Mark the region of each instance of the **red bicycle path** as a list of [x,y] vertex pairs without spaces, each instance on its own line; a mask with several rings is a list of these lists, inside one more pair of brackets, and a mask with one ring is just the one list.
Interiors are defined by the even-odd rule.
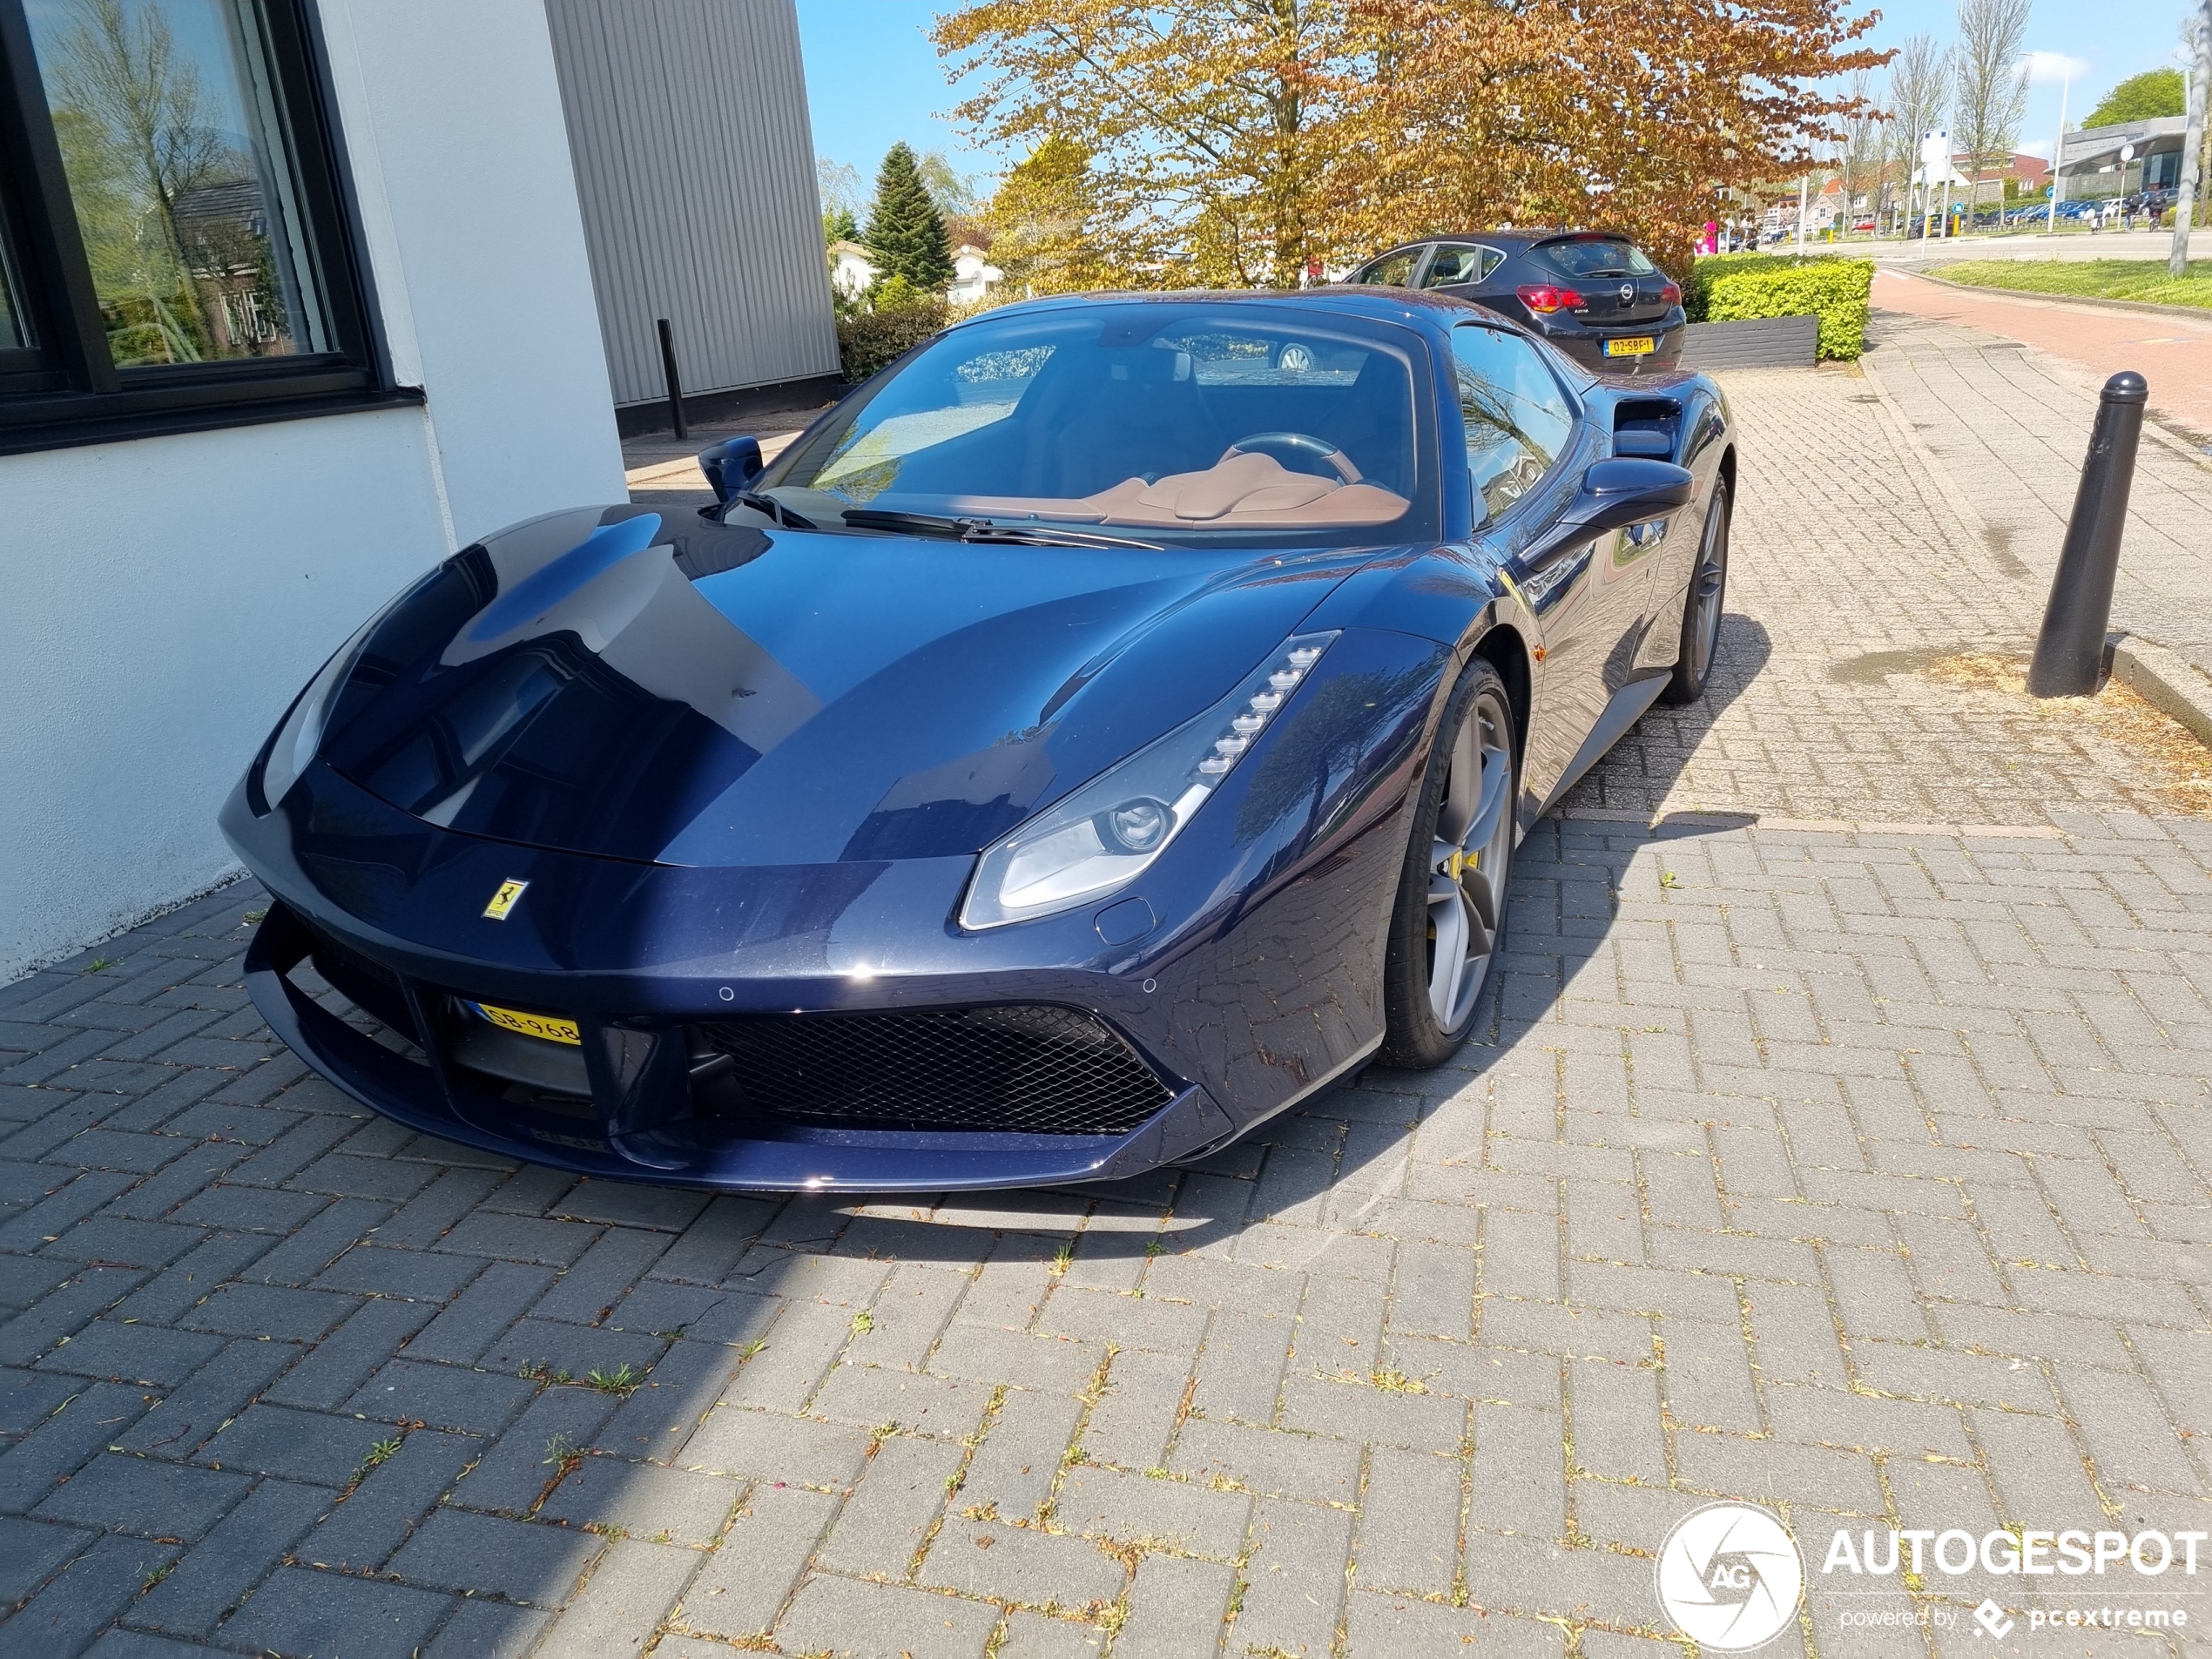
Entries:
[[1876,307],[1973,328],[2028,345],[2078,365],[2099,381],[2126,368],[2141,373],[2149,384],[2151,412],[2162,421],[2196,434],[2212,435],[2212,313],[2202,320],[2164,314],[2107,310],[2034,296],[1962,290],[1878,266],[1871,300]]

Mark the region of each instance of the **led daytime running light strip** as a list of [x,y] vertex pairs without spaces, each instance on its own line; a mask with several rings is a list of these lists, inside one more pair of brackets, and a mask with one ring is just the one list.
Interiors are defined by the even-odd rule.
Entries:
[[1229,732],[1215,742],[1212,752],[1199,761],[1196,771],[1208,783],[1217,783],[1231,770],[1317,662],[1334,634],[1295,640],[1278,665],[1268,677],[1265,688],[1249,698],[1245,709],[1231,718]]

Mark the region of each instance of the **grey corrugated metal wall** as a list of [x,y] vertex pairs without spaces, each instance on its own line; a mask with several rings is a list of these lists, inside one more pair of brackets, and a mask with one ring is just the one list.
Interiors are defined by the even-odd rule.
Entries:
[[655,320],[671,319],[685,395],[727,390],[835,373],[839,361],[820,230],[812,143],[794,0],[545,0],[615,401],[619,407],[665,395]]

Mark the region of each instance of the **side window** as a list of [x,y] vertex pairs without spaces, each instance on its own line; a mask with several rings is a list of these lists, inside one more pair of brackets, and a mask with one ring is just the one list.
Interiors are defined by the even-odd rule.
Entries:
[[1418,247],[1400,250],[1383,256],[1362,269],[1352,280],[1358,284],[1404,287],[1409,283],[1413,269],[1421,250]]
[[1473,487],[1489,517],[1500,515],[1538,482],[1568,447],[1575,418],[1566,396],[1534,346],[1515,335],[1479,324],[1462,324],[1453,329],[1454,364]]
[[1489,250],[1472,245],[1444,245],[1438,247],[1422,280],[1423,288],[1477,283],[1498,263],[1498,257]]

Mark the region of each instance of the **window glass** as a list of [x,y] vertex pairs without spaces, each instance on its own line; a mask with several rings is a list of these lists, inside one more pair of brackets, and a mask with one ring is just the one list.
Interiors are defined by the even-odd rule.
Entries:
[[297,354],[330,350],[323,310],[307,275],[311,266],[259,14],[252,0],[29,0],[25,10],[113,362],[120,368]]
[[1501,260],[1494,251],[1472,245],[1447,245],[1438,247],[1423,278],[1423,287],[1435,287],[1451,284],[1468,284],[1480,281]]
[[1548,244],[1531,249],[1527,257],[1569,278],[1593,278],[1625,275],[1640,276],[1655,273],[1656,266],[1632,244],[1622,239],[1601,239]]
[[1404,287],[1409,282],[1413,268],[1420,250],[1413,248],[1385,255],[1360,271],[1352,280],[1360,284]]
[[1454,365],[1473,486],[1487,515],[1495,517],[1534,486],[1563,452],[1571,434],[1575,416],[1567,399],[1534,347],[1525,340],[1497,329],[1471,323],[1453,328]]
[[1414,377],[1401,333],[1298,308],[1229,304],[1091,303],[1080,307],[996,313],[948,332],[845,405],[765,474],[759,492],[823,528],[840,529],[852,509],[1135,529],[1141,539],[1238,530],[1343,531],[1399,521],[1411,508],[1415,480]]
[[0,352],[24,349],[32,344],[18,294],[11,252],[7,244],[3,227],[0,227]]

